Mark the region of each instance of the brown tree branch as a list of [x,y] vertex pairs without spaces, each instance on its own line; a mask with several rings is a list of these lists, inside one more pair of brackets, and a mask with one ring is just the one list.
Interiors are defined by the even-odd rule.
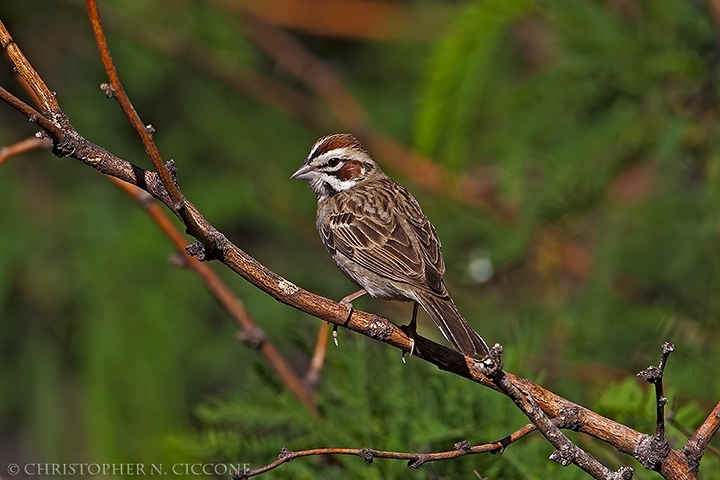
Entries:
[[689,466],[697,477],[697,474],[704,451],[708,448],[710,441],[720,428],[720,401],[714,408],[710,414],[706,419],[688,440],[682,450],[684,454],[688,459]]
[[323,322],[320,326],[317,337],[313,355],[311,359],[309,367],[303,378],[303,383],[311,392],[315,391],[319,383],[322,370],[324,366],[327,350],[329,336],[331,328],[329,323]]
[[[187,241],[148,193],[123,177],[104,171],[104,175],[138,203],[171,241],[184,260],[184,264],[197,274],[221,306],[240,327],[243,332],[257,332],[261,330],[250,317],[242,303],[212,269],[209,265],[202,263],[191,257],[185,251]],[[54,95],[48,95],[49,90],[45,84],[12,40],[4,25],[0,21],[0,39],[3,39],[3,45],[13,45],[12,49],[6,51],[13,61],[24,67],[18,72],[28,72],[29,78],[23,78],[37,101],[48,115],[61,120],[69,129],[70,137],[81,139],[78,143],[86,146],[86,141],[74,131],[60,109]],[[289,390],[307,407],[317,416],[321,416],[313,396],[274,345],[262,335],[262,340],[253,345],[265,358]],[[32,119],[38,119],[37,123],[44,128],[47,122],[47,132],[55,141],[56,146],[66,138],[66,130],[60,128],[22,101],[11,96],[11,105]],[[14,154],[21,153],[22,149],[36,148],[49,142],[45,139],[31,138],[0,152],[0,165],[3,160],[3,152]],[[98,147],[93,145],[99,156],[112,163],[112,155]],[[126,95],[123,96],[135,118],[140,120]],[[0,87],[0,95],[4,100],[6,90]],[[83,151],[88,148],[69,148],[73,151]],[[148,135],[144,126],[141,133]],[[152,172],[144,172],[149,178]],[[108,52],[106,58],[112,63]],[[117,77],[117,83],[124,94]],[[133,166],[132,170],[141,170]],[[163,162],[163,169],[167,171]]]
[[[500,390],[513,400],[516,405],[532,422],[543,435],[557,450],[549,458],[563,466],[575,464],[587,473],[599,480],[629,480],[633,475],[633,469],[628,466],[622,466],[617,472],[612,472],[589,454],[574,444],[546,414],[538,405],[531,394],[523,391],[511,382],[509,378],[503,370],[501,357],[503,349],[501,345],[495,344],[492,348],[487,358],[483,360],[482,365],[484,372],[495,384]],[[569,417],[574,417],[574,413],[570,413]]]
[[176,207],[177,209],[182,200],[182,195],[176,184],[169,170],[164,163],[152,137],[151,129],[142,122],[123,87],[109,50],[101,22],[96,0],[86,0],[87,9],[104,68],[109,78],[110,86],[102,85],[106,96],[116,99],[132,126],[140,136],[146,151]]
[[45,138],[32,137],[19,141],[12,145],[0,148],[0,166],[6,161],[13,156],[19,155],[33,150],[42,149],[50,149],[52,145],[51,141]]
[[[206,221],[193,205],[183,198],[178,210],[162,182],[157,176],[113,155],[81,137],[72,127],[64,116],[49,115],[64,137],[61,145],[55,144],[53,151],[57,156],[72,156],[100,171],[129,182],[147,191],[171,208],[187,227],[191,234],[202,241],[188,247],[191,254],[197,255],[200,260],[213,258],[219,260],[248,281],[279,301],[326,321],[336,324],[396,347],[407,352],[410,347],[410,341],[400,328],[385,319],[366,312],[354,311],[349,314],[345,306],[302,289],[268,269],[232,243]],[[504,380],[530,397],[547,416],[554,418],[566,412],[574,412],[572,429],[591,435],[612,445],[620,451],[638,459],[648,468],[659,471],[666,479],[697,478],[686,451],[653,449],[652,437],[641,433],[571,402],[525,379],[505,372]],[[496,390],[501,388],[483,373],[484,366],[475,360],[419,336],[415,340],[414,355],[446,370]],[[6,50],[14,63],[18,62],[17,53]],[[708,423],[707,432],[713,433],[713,421]],[[655,455],[650,462],[648,451]],[[29,82],[34,89],[38,86]]]
[[233,473],[233,480],[245,479],[265,473],[297,458],[319,455],[351,455],[358,456],[368,463],[372,463],[375,458],[382,458],[402,460],[408,460],[408,468],[416,469],[428,462],[451,459],[471,454],[476,454],[488,452],[500,453],[508,446],[536,430],[534,424],[528,424],[504,438],[495,442],[472,446],[466,441],[459,442],[454,445],[455,449],[447,451],[430,453],[385,451],[366,448],[362,449],[348,448],[319,448],[293,452],[283,447],[276,461],[254,470],[240,471]]
[[121,108],[141,138],[146,151],[159,175],[160,183],[167,193],[167,198],[163,201],[183,223],[186,227],[189,234],[198,239],[209,252],[215,252],[220,248],[218,243],[223,241],[214,229],[200,213],[195,206],[184,197],[178,187],[171,169],[175,170],[173,165],[164,163],[152,138],[153,128],[149,125],[144,125],[128,97],[121,83],[116,69],[112,60],[102,27],[96,0],[86,0],[86,4],[96,40],[106,72],[110,81],[110,85],[105,84],[101,86],[108,97],[116,98]]
[[[12,94],[1,86],[0,87],[0,98],[9,105],[27,117],[30,122],[36,123],[47,133],[58,140],[61,140],[64,133],[62,129],[32,107]],[[0,39],[5,38],[4,32],[0,32]]]
[[116,185],[139,204],[170,240],[182,259],[183,265],[191,269],[197,274],[220,305],[241,329],[240,336],[250,333],[259,340],[255,342],[244,342],[258,351],[273,368],[283,384],[307,407],[317,416],[321,415],[314,398],[311,389],[307,388],[273,343],[266,337],[258,325],[250,316],[241,300],[234,295],[230,289],[214,270],[207,263],[203,263],[191,257],[185,252],[186,238],[176,227],[157,202],[146,192],[136,187],[112,177],[107,177]]

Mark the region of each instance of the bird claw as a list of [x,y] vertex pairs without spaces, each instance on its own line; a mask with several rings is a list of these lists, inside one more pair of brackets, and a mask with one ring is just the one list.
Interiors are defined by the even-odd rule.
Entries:
[[[408,357],[408,361],[413,356],[415,348],[415,339],[411,337],[410,340],[410,348]],[[407,361],[405,357],[405,351],[403,351],[401,358],[404,364],[407,364]]]
[[[356,299],[361,296],[368,292],[364,289],[357,290],[358,291],[346,296],[341,299],[339,303],[347,307],[347,311],[346,322],[350,319],[354,309],[352,303]],[[339,346],[338,341],[338,335],[337,331],[338,325],[334,324],[332,332],[333,340],[336,346]]]
[[334,343],[336,347],[339,347],[338,338],[338,325],[336,324],[333,325],[332,334]]

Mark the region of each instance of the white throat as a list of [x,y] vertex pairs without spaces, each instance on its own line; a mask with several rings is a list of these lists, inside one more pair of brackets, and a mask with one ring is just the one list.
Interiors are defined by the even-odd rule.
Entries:
[[337,176],[320,173],[308,182],[316,195],[319,201],[323,200],[328,197],[339,192],[347,190],[353,187],[357,184],[357,179],[341,180]]

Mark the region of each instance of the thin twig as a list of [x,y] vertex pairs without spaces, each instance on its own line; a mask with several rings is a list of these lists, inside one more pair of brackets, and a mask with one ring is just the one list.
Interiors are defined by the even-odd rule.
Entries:
[[[37,97],[44,110],[44,114],[55,116],[60,111],[58,103],[55,97],[55,93],[49,90],[40,76],[35,70],[14,41],[0,20],[0,45],[7,54],[13,61],[17,73],[26,81]],[[50,118],[57,123],[58,118]]]
[[325,363],[329,336],[331,328],[331,324],[322,321],[319,328],[313,355],[311,359],[309,367],[303,379],[303,382],[310,391],[314,392],[320,380],[320,376]]
[[96,0],[86,0],[87,9],[104,68],[109,78],[110,86],[104,86],[105,95],[116,99],[129,121],[140,137],[147,153],[168,192],[178,208],[183,197],[172,176],[161,157],[153,139],[149,128],[141,120],[124,89],[111,56],[105,35],[103,30]]
[[[64,135],[64,131],[32,107],[12,94],[1,86],[0,87],[0,99],[27,117],[30,122],[38,124],[41,128],[55,140],[61,141]],[[0,25],[3,31],[4,27],[0,21]]]
[[402,460],[408,460],[407,468],[416,469],[428,462],[451,459],[471,454],[476,454],[488,452],[501,453],[508,446],[536,430],[534,425],[528,424],[504,438],[495,442],[472,446],[468,441],[456,442],[454,450],[430,453],[385,451],[365,448],[364,449],[348,448],[319,448],[293,452],[286,448],[282,449],[276,461],[257,469],[253,470],[234,472],[233,480],[245,479],[265,473],[297,458],[319,455],[349,455],[358,456],[368,463],[372,463],[375,458],[382,458]]
[[50,149],[52,146],[52,142],[48,139],[35,137],[31,137],[0,149],[0,166],[6,161],[13,156],[19,155],[33,150],[42,149]]
[[671,352],[674,351],[674,345],[664,341],[662,348],[661,360],[658,367],[650,366],[637,374],[638,377],[654,385],[656,397],[656,419],[655,436],[659,439],[664,439],[665,435],[665,419],[664,410],[668,400],[664,395],[663,382],[664,369],[668,358]]

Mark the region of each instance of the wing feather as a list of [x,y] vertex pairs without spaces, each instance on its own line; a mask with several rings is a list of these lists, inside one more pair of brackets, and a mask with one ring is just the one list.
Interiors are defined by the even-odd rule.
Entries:
[[387,178],[380,180],[383,184],[356,190],[352,194],[334,200],[339,202],[326,223],[318,228],[327,248],[338,251],[368,270],[391,280],[405,283],[429,290],[436,294],[446,294],[442,279],[445,268],[436,231],[410,193],[392,180]]

